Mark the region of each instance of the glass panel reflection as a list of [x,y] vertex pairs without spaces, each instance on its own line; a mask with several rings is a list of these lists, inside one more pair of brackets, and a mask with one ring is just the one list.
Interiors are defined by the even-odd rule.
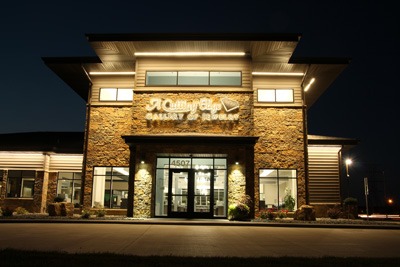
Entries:
[[171,211],[178,212],[185,212],[187,211],[187,207],[188,201],[187,203],[188,185],[188,172],[173,172],[172,175],[172,196]]
[[197,212],[209,212],[210,210],[210,201],[211,179],[211,172],[207,171],[208,172],[202,171],[196,171],[195,173],[194,180],[195,204],[194,211]]

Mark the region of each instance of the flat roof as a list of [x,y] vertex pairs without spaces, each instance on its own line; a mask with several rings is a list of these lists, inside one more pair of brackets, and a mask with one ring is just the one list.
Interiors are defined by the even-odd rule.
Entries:
[[0,134],[0,151],[37,151],[61,153],[79,154],[83,154],[84,144],[84,132],[23,132],[19,133],[10,133]]

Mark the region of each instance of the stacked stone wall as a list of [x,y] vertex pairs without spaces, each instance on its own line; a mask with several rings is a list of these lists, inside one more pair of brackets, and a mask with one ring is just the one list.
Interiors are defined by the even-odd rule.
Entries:
[[303,117],[302,109],[298,108],[254,108],[254,135],[259,137],[258,143],[255,146],[255,167],[254,171],[255,183],[255,197],[256,211],[258,210],[259,196],[259,185],[258,172],[260,168],[272,168],[297,169],[297,205],[298,207],[306,203],[305,176],[304,136]]
[[90,207],[92,198],[91,198],[93,182],[93,170],[95,166],[129,166],[129,148],[121,137],[123,135],[127,135],[131,134],[131,117],[132,107],[115,107],[93,106],[90,113],[90,127],[89,131],[88,144],[86,163],[86,173],[83,194],[83,205],[86,207]]
[[54,202],[54,200],[57,195],[57,183],[58,173],[56,172],[50,172],[49,175],[48,180],[47,199],[47,204],[46,206],[47,208],[49,204]]
[[[132,109],[132,133],[139,134],[193,133],[212,134],[237,135],[245,136],[252,135],[252,113],[251,108],[253,104],[252,101],[253,96],[252,93],[190,93],[167,93],[163,94],[159,93],[139,93],[135,95],[135,104]],[[222,98],[227,98],[238,102],[240,106],[239,109],[225,112],[224,108],[218,114],[226,115],[238,114],[240,119],[235,121],[225,120],[202,120],[202,114],[210,113],[206,111],[202,112],[198,111],[199,118],[192,121],[185,120],[188,114],[184,114],[183,120],[147,120],[145,116],[149,113],[146,109],[150,102],[150,98],[170,99],[173,101],[178,101],[180,100],[189,102],[196,101],[202,98],[206,98],[211,99],[214,104],[219,104]],[[157,112],[152,113],[157,115]]]

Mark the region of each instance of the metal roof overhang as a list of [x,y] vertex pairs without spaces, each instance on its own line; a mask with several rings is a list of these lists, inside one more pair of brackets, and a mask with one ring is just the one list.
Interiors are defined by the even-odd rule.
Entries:
[[87,102],[90,82],[87,72],[94,71],[135,71],[136,52],[195,52],[205,52],[209,51],[218,52],[246,52],[251,59],[254,72],[301,72],[305,73],[303,80],[305,85],[313,78],[317,79],[309,91],[305,93],[306,107],[310,107],[331,84],[350,62],[349,58],[305,58],[291,57],[302,35],[299,34],[191,34],[138,33],[140,34],[87,34],[86,36],[98,57],[54,58],[43,58],[45,64],[63,80],[80,96]]
[[308,141],[308,145],[318,145],[322,146],[331,145],[337,145],[342,146],[343,150],[348,150],[353,148],[358,145],[360,141],[357,139],[352,138],[334,137],[330,136],[312,135],[308,135],[307,137]]

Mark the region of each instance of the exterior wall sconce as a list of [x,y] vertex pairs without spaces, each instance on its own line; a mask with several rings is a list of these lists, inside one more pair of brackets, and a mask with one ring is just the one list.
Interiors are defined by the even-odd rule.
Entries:
[[140,156],[140,163],[143,164],[145,163],[145,155],[143,152]]

